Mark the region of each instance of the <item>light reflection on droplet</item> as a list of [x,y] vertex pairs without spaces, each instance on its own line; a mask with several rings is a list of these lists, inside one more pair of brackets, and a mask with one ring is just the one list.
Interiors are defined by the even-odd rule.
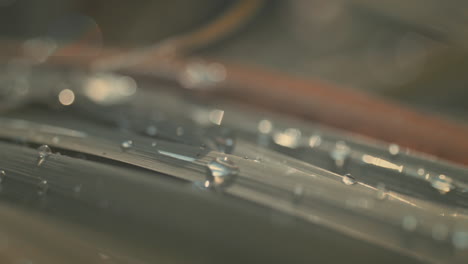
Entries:
[[226,185],[231,182],[235,176],[239,173],[239,169],[232,160],[226,157],[218,157],[207,164],[208,171],[207,176],[207,181],[209,182],[209,186],[217,187],[221,187]]
[[346,175],[342,177],[342,182],[346,185],[352,185],[356,184],[356,182],[355,178],[350,175],[352,174],[346,174]]
[[258,126],[257,128],[259,132],[263,134],[267,134],[271,133],[272,129],[273,129],[273,125],[271,121],[264,119],[265,120],[261,120],[258,124]]
[[133,141],[131,140],[127,140],[123,142],[122,141],[121,146],[122,150],[127,150],[132,148],[133,146]]
[[47,180],[45,180],[41,179],[38,184],[38,190],[37,192],[39,196],[44,196],[47,192],[49,188],[49,184],[48,184]]
[[297,129],[293,128],[289,128],[285,130],[277,132],[274,133],[273,138],[274,142],[279,145],[282,146],[290,148],[297,148],[300,144],[302,136],[301,135],[301,131]]
[[5,170],[0,170],[0,184],[3,183],[6,177],[6,173]]
[[391,144],[388,149],[390,154],[394,156],[399,154],[400,150],[400,147],[399,146],[395,144]]
[[335,146],[335,147],[330,153],[331,158],[334,160],[335,164],[338,168],[342,168],[345,164],[351,152],[351,149],[347,146],[345,142],[341,141],[338,141]]
[[75,99],[75,95],[73,91],[69,89],[65,89],[61,91],[60,92],[58,96],[59,101],[62,105],[67,106],[71,105],[74,103]]
[[137,89],[137,85],[134,79],[127,76],[122,76],[114,74],[106,73],[107,74],[101,73],[102,74],[97,74],[87,79],[83,88],[84,94],[92,101],[99,104],[106,105],[110,105],[123,102],[127,100],[136,93]]
[[319,146],[320,146],[320,145],[322,141],[321,137],[317,135],[314,135],[309,138],[309,146],[312,148]]
[[445,175],[442,174],[438,176],[431,180],[431,186],[436,189],[442,194],[445,194],[449,192],[454,189],[454,185],[452,184],[453,180]]
[[38,155],[37,166],[41,166],[47,158],[52,152],[49,146],[47,145],[42,145],[37,149],[38,151]]

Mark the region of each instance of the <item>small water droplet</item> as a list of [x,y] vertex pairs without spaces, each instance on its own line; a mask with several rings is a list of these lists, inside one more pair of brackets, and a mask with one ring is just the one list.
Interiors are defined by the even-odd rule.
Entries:
[[468,231],[458,231],[453,233],[452,242],[453,244],[457,249],[464,250],[468,249]]
[[157,145],[157,141],[156,143],[155,141],[151,143],[152,148],[153,147],[156,147]]
[[309,138],[309,146],[312,148],[316,147],[320,145],[322,141],[321,137],[317,135],[314,135]]
[[436,189],[442,194],[445,194],[449,192],[454,189],[454,185],[452,183],[453,180],[445,175],[442,174],[438,176],[431,180],[431,186]]
[[432,236],[434,240],[442,241],[446,239],[448,237],[449,231],[448,227],[446,225],[442,224],[437,224],[432,227]]
[[402,220],[402,226],[405,230],[409,231],[413,231],[417,228],[418,222],[418,220],[413,216],[404,216]]
[[304,194],[304,187],[301,185],[296,185],[293,192],[294,198],[293,197],[293,202],[298,203],[303,198]]
[[378,184],[377,185],[377,199],[382,200],[386,199],[387,195],[387,191],[385,185],[381,183],[380,183]]
[[3,183],[6,177],[6,172],[4,170],[0,170],[0,184]]
[[42,145],[37,149],[38,151],[38,155],[37,166],[41,166],[47,158],[52,152],[49,146],[47,145]]
[[132,148],[133,146],[133,142],[132,140],[128,140],[123,142],[122,141],[121,146],[122,150],[127,150]]
[[350,175],[352,174],[346,174],[344,177],[343,175],[342,182],[347,185],[352,185],[356,184],[356,182],[355,178]]
[[52,139],[52,141],[54,144],[58,144],[60,142],[60,138],[58,136],[54,136]]
[[38,190],[37,192],[39,196],[44,196],[47,192],[49,188],[49,184],[48,184],[47,180],[41,179],[40,180],[38,184]]
[[233,152],[235,145],[235,141],[233,137],[229,136],[219,136],[214,139],[218,151],[226,154],[230,154]]
[[398,155],[400,151],[400,147],[398,145],[394,144],[390,144],[388,150],[390,154],[394,156]]
[[261,120],[258,124],[257,128],[259,132],[263,134],[267,134],[271,133],[273,126],[271,121],[267,120]]
[[183,127],[177,127],[176,131],[176,135],[179,136],[180,136],[184,135],[184,131]]
[[218,188],[219,187],[225,186],[232,181],[235,176],[240,172],[238,168],[233,161],[232,161],[227,157],[218,157],[210,162],[207,166],[208,170],[207,177],[206,183],[205,181],[205,186]]
[[81,192],[82,186],[81,184],[77,185],[73,188],[73,191],[76,193],[74,194],[79,194]]
[[150,136],[156,136],[158,132],[158,130],[156,126],[152,125],[151,125],[147,127],[146,130],[146,134]]
[[420,176],[424,176],[425,172],[426,171],[422,168],[420,168],[417,170],[417,174]]
[[338,141],[335,146],[335,148],[331,151],[330,155],[331,157],[334,161],[337,168],[343,168],[351,152],[351,149],[347,146],[345,142],[341,141]]

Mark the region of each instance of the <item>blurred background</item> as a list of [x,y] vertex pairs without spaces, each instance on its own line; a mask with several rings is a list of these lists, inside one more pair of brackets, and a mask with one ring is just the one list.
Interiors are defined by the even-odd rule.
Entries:
[[[194,50],[193,55],[214,58],[246,65],[255,65],[310,79],[321,79],[343,86],[390,98],[431,113],[442,114],[449,118],[467,121],[468,77],[465,73],[468,68],[468,2],[459,0],[410,0],[305,0],[283,1],[278,0],[254,1],[248,0],[244,2],[261,2],[254,14],[231,33]],[[26,43],[37,38],[53,39],[62,47],[78,42],[99,47],[114,47],[139,49],[174,36],[199,29],[210,23],[239,1],[201,0],[194,1],[180,0],[140,1],[66,0],[0,0],[0,37],[4,42],[13,40]]]

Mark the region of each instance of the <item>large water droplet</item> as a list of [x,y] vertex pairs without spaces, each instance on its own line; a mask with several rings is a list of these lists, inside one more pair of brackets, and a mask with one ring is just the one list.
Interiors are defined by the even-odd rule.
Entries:
[[38,195],[43,196],[46,194],[49,188],[49,184],[48,184],[47,180],[41,179],[38,184],[38,192],[37,190]]
[[37,149],[38,151],[38,155],[37,166],[41,166],[47,158],[52,152],[49,146],[47,145],[42,145]]
[[343,176],[342,181],[344,184],[349,185],[354,185],[356,182],[355,178],[350,175],[352,174],[345,174],[347,175]]
[[121,145],[122,150],[124,150],[124,151],[132,148],[133,146],[133,142],[132,140],[129,140],[122,142]]
[[442,174],[438,176],[431,180],[431,184],[433,188],[437,189],[441,194],[445,194],[449,192],[454,189],[454,185],[452,183],[453,180],[445,175]]
[[416,228],[418,224],[418,220],[413,216],[404,216],[402,220],[402,226],[405,230],[410,231],[414,231]]
[[238,168],[233,161],[226,157],[219,157],[207,164],[208,171],[207,176],[207,180],[205,183],[205,187],[214,187],[216,188],[225,186],[230,183],[233,179],[239,172]]
[[335,164],[338,168],[342,168],[345,164],[351,152],[351,149],[347,146],[345,142],[341,141],[340,141],[336,143],[335,148],[331,151],[330,155],[333,160],[334,160]]
[[267,120],[261,120],[258,124],[257,128],[259,132],[263,134],[267,134],[271,133],[272,129],[273,129],[273,125],[271,121]]

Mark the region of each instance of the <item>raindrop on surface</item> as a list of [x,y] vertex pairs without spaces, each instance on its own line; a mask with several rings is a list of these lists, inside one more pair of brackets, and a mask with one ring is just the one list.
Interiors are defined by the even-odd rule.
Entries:
[[147,127],[146,130],[146,134],[150,136],[156,136],[158,132],[158,130],[156,126],[152,125],[151,125]]
[[385,185],[381,183],[380,182],[377,186],[377,199],[382,200],[386,199],[387,195],[387,191]]
[[273,126],[271,121],[267,120],[261,120],[258,124],[257,128],[259,132],[263,134],[267,134],[271,133]]
[[184,134],[184,130],[183,127],[177,127],[176,131],[176,135],[178,136],[182,136]]
[[49,146],[47,145],[42,145],[37,149],[38,151],[38,157],[37,166],[41,166],[50,154],[52,154],[52,152]]
[[343,176],[342,181],[345,185],[352,185],[356,184],[357,180],[356,182],[355,178],[350,175],[352,174],[345,174],[347,175]]
[[3,183],[3,182],[6,177],[6,172],[4,170],[0,170],[0,184]]
[[442,194],[445,194],[449,192],[454,189],[454,185],[452,183],[453,180],[445,175],[442,174],[437,177],[431,180],[431,186],[436,189]]
[[226,154],[230,154],[233,152],[235,145],[235,141],[233,137],[229,136],[219,136],[215,138],[215,143],[218,151]]
[[282,146],[290,148],[295,148],[299,147],[302,136],[301,135],[301,131],[297,129],[293,128],[288,128],[286,130],[274,133],[273,138],[274,142],[279,145]]
[[47,180],[45,180],[41,179],[38,184],[38,192],[37,190],[38,195],[43,196],[46,194],[49,188],[49,186]]
[[335,161],[335,165],[339,168],[343,167],[351,152],[351,149],[347,146],[345,142],[341,141],[340,141],[336,143],[335,148],[331,151],[330,155],[333,160]]
[[413,216],[404,216],[402,220],[402,225],[403,229],[407,230],[408,231],[414,231],[416,228],[418,224],[418,220]]
[[452,241],[453,244],[457,249],[464,250],[468,249],[468,231],[458,231],[453,234]]
[[422,168],[420,168],[417,170],[417,174],[420,176],[424,176],[425,172],[426,171]]
[[293,198],[293,202],[297,203],[303,198],[304,194],[304,187],[302,185],[298,185],[296,186],[295,187],[293,193],[294,197]]
[[133,142],[132,140],[128,140],[123,142],[122,141],[121,146],[122,150],[127,150],[132,148],[133,146]]
[[205,187],[212,187],[218,188],[226,185],[231,182],[235,176],[239,173],[239,169],[234,162],[227,157],[218,157],[207,164],[208,171],[207,175],[207,179],[205,183]]
[[60,142],[60,138],[58,136],[54,136],[52,139],[52,141],[54,144],[58,144]]
[[155,141],[151,143],[152,148],[153,147],[156,147],[157,146],[157,142]]
[[309,146],[312,148],[316,147],[320,145],[322,141],[321,137],[317,135],[314,135],[309,138]]
[[390,154],[394,156],[398,155],[400,151],[400,147],[398,145],[394,144],[390,144],[388,150]]

